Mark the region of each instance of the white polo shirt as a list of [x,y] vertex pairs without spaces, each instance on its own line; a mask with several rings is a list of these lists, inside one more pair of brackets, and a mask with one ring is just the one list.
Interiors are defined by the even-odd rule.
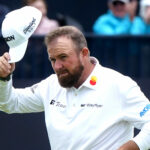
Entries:
[[[134,140],[140,148],[140,150],[145,150],[150,148],[150,102],[144,95],[136,83],[130,78],[110,69],[103,67],[97,62],[96,66],[85,82],[77,89],[73,87],[71,88],[63,88],[60,86],[56,75],[54,74],[34,86],[23,89],[16,89],[12,88],[12,80],[8,82],[0,82],[0,109],[8,113],[24,113],[45,111],[45,120],[48,134],[52,150],[116,150],[123,144],[129,140]],[[133,126],[143,130],[133,139]]]

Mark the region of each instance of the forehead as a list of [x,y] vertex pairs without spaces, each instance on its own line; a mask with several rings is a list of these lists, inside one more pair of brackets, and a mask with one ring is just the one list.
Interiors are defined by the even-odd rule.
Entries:
[[49,43],[47,49],[48,47],[48,51],[49,55],[57,55],[63,53],[70,53],[74,51],[75,47],[74,43],[73,43],[72,39],[69,38],[65,36],[64,36],[57,38],[51,42]]
[[60,43],[65,43],[70,42],[68,43],[72,42],[71,38],[70,38],[67,36],[62,36],[58,37],[52,40],[49,44],[49,46],[54,44],[57,43],[57,44]]

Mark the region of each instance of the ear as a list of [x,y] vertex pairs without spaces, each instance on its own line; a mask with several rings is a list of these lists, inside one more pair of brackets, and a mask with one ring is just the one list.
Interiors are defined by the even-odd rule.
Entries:
[[81,53],[83,57],[88,56],[89,56],[89,49],[86,47],[84,47],[81,52]]

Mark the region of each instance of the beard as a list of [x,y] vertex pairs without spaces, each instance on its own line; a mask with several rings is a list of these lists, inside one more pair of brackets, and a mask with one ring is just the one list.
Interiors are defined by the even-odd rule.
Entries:
[[72,72],[71,74],[67,69],[64,69],[60,70],[57,72],[58,80],[59,82],[62,87],[68,88],[72,87],[76,84],[77,84],[78,81],[81,76],[84,69],[84,67],[80,62],[79,65],[75,67],[73,71]]

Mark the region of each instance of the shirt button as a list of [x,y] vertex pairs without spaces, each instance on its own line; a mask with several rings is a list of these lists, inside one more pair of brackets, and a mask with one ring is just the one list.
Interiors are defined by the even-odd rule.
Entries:
[[75,96],[77,96],[77,93],[75,93]]

